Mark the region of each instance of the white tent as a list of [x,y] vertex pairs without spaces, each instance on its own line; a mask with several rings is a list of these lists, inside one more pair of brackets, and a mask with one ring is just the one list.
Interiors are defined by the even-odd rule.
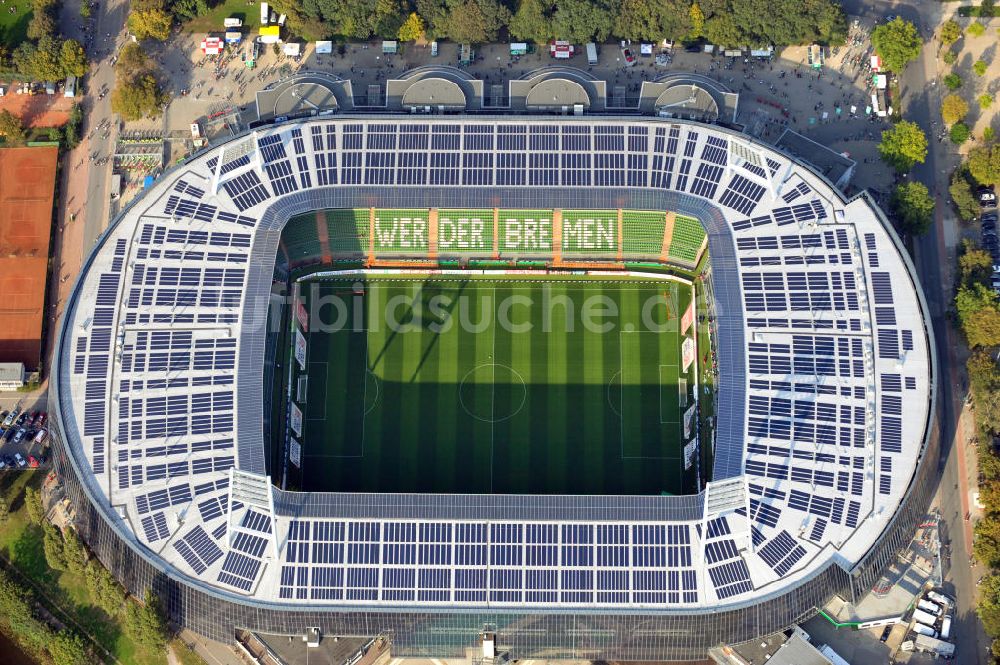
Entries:
[[283,44],[283,53],[287,56],[295,57],[300,55],[300,50],[301,44],[294,42],[287,42]]
[[332,41],[317,41],[315,51],[318,54],[328,54],[332,53]]

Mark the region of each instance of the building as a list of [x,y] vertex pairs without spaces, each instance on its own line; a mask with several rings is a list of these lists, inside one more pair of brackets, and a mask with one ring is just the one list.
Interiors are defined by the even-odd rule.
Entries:
[[53,217],[53,206],[58,149],[54,146],[10,148],[0,150],[0,297],[4,301],[5,320],[0,332],[0,362],[21,363],[30,370],[38,369],[41,360],[44,311],[48,273],[49,250]]
[[5,391],[16,390],[24,386],[25,370],[23,363],[0,363],[0,391]]
[[[326,636],[390,636],[394,656],[456,657],[487,644],[514,659],[677,660],[704,658],[709,648],[779,631],[810,616],[835,593],[855,600],[865,595],[927,509],[938,447],[931,437],[935,395],[933,334],[910,261],[880,210],[864,194],[850,199],[804,163],[735,131],[686,120],[642,117],[406,116],[339,115],[261,127],[201,153],[167,172],[111,226],[85,265],[59,333],[50,399],[58,468],[79,511],[78,528],[95,552],[131,590],[156,589],[177,623],[215,639],[230,640],[237,628],[290,636],[318,626]],[[268,374],[266,320],[281,228],[292,215],[318,210],[374,207],[554,208],[671,210],[697,217],[706,228],[712,261],[720,381],[712,482],[692,496],[357,495],[286,492],[271,485],[264,458],[263,396]]]

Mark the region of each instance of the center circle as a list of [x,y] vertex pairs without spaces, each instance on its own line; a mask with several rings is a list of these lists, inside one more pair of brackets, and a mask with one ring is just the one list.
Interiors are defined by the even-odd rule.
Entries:
[[[473,368],[462,378],[459,388],[459,399],[462,407],[469,415],[478,420],[491,423],[502,422],[515,416],[524,406],[526,399],[526,387],[523,379],[517,371],[506,365],[498,363],[484,363]],[[503,395],[500,391],[507,391],[508,395]]]

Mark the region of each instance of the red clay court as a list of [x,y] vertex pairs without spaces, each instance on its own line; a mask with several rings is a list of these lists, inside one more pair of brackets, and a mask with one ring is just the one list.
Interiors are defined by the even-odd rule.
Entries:
[[0,330],[0,362],[23,362],[28,370],[38,368],[41,354],[41,343],[58,151],[56,147],[26,147],[0,150],[0,295],[5,315]]

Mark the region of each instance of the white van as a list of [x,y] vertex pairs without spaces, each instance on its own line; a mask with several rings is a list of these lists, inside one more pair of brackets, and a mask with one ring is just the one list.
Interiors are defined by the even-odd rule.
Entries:
[[917,607],[926,612],[939,616],[942,614],[942,609],[935,603],[929,600],[922,599],[917,602]]
[[595,43],[591,42],[586,44],[586,52],[587,56],[588,64],[593,65],[598,64],[598,56],[597,47]]
[[946,615],[942,622],[941,631],[940,635],[941,639],[947,640],[950,636],[950,633],[952,621],[952,615]]
[[919,634],[934,638],[939,634],[931,628],[920,623],[915,623],[913,626],[913,631]]

